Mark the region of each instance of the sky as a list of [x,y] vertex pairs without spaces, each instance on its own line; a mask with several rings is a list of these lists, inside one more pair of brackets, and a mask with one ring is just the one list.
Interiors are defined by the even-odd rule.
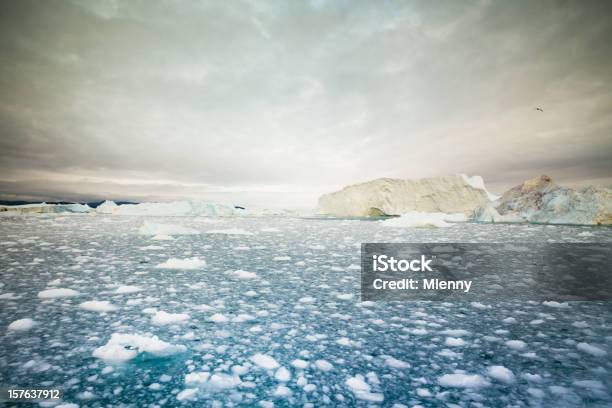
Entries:
[[576,187],[594,184],[612,187],[612,4],[602,1],[248,1],[115,1],[51,1],[7,0],[0,9],[0,199],[88,201],[102,199],[142,201],[185,199],[200,199],[270,207],[315,207],[318,195],[352,184],[383,177],[411,179],[457,173],[483,176],[489,190],[497,193],[543,173],[559,183]]

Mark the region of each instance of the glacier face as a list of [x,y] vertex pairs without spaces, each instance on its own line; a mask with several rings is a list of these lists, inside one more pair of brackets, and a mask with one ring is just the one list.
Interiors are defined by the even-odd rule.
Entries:
[[[360,242],[598,242],[612,244],[611,229],[574,226],[455,224],[439,229],[387,228],[384,223],[368,220],[228,217],[215,219],[200,217],[67,217],[50,214],[37,217],[0,217],[0,341],[0,384],[63,389],[63,403],[84,406],[273,406],[373,406],[470,406],[477,402],[485,406],[609,406],[612,401],[612,305],[600,301],[576,303],[499,301],[490,304],[462,302],[359,302],[360,269]],[[173,240],[158,240],[138,232],[144,223],[195,229],[201,234],[175,235]],[[172,259],[175,268],[158,267]]]
[[550,177],[544,175],[532,179],[528,180],[504,193],[498,201],[486,204],[474,212],[472,219],[481,222],[527,222],[557,224],[606,225],[612,224],[612,189],[592,186],[576,190],[554,184]]
[[384,178],[349,186],[339,191],[321,196],[319,200],[319,211],[323,214],[338,216],[360,216],[401,215],[412,211],[434,213],[463,213],[468,214],[489,201],[489,194],[484,187],[481,178],[470,178],[464,175],[452,175],[440,177],[428,178],[416,180],[408,180]]
[[35,204],[29,204],[12,206],[4,205],[0,206],[0,215],[17,215],[38,214],[61,213],[88,213],[93,209],[85,204],[80,204],[76,203],[70,204],[57,204],[37,203]]

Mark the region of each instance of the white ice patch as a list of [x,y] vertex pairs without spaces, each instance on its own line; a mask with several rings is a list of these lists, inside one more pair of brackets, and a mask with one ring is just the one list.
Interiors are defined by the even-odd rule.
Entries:
[[369,384],[365,381],[364,377],[360,375],[356,375],[355,377],[349,377],[345,382],[345,384],[358,400],[359,399],[372,402],[382,402],[384,398],[383,394],[370,392],[371,389]]
[[456,373],[452,374],[446,374],[438,378],[438,384],[444,387],[467,388],[479,388],[488,386],[491,384],[481,376],[476,374],[471,374]]
[[506,346],[512,349],[517,350],[522,350],[526,347],[526,343],[524,341],[518,340],[510,340],[505,342]]
[[127,294],[139,292],[143,290],[143,289],[137,286],[129,285],[125,285],[118,287],[115,291],[116,294]]
[[490,377],[502,382],[507,383],[512,383],[515,379],[514,375],[511,370],[503,366],[495,365],[497,366],[491,366],[487,368],[487,372]]
[[168,313],[164,311],[157,311],[151,318],[152,323],[156,325],[164,325],[184,323],[190,318],[189,314],[179,313]]
[[157,265],[156,268],[161,269],[182,269],[189,270],[202,268],[206,266],[206,261],[197,257],[190,258],[182,259],[174,258],[170,258],[166,261]]
[[197,386],[210,392],[210,391],[215,392],[229,389],[237,387],[242,383],[238,375],[231,375],[223,373],[213,373],[212,375],[208,372],[193,372],[195,373],[190,373],[185,376],[185,384],[191,386],[197,385]]
[[13,331],[25,331],[29,330],[33,327],[35,323],[33,319],[29,318],[23,318],[25,319],[21,319],[14,321],[8,325],[8,330]]
[[589,344],[585,342],[581,342],[576,345],[576,348],[579,350],[597,357],[602,357],[608,354],[606,351],[598,347]]
[[220,313],[215,313],[208,319],[212,322],[217,323],[225,323],[229,321],[229,318],[226,316]]
[[430,213],[424,212],[413,211],[403,214],[399,217],[381,221],[381,225],[388,227],[449,227],[453,225],[450,222],[463,222],[467,221],[467,217],[461,213],[450,214],[442,213]]
[[199,231],[192,228],[185,227],[178,225],[168,224],[154,223],[145,221],[143,225],[140,227],[139,232],[140,235],[158,236],[187,235],[195,235],[200,233]]
[[243,270],[237,270],[230,273],[234,276],[240,279],[252,279],[257,277],[257,275],[255,272],[251,272]]
[[291,372],[286,368],[281,366],[276,372],[275,374],[275,378],[277,381],[284,382],[288,382],[291,378]]
[[267,370],[271,370],[280,367],[280,364],[272,357],[268,355],[259,353],[251,356],[251,361],[259,367]]
[[334,368],[333,365],[326,360],[321,359],[315,361],[315,367],[320,370],[325,372],[330,371]]
[[108,363],[121,363],[133,359],[140,353],[147,353],[159,357],[164,357],[185,351],[187,347],[180,345],[175,345],[162,341],[156,336],[133,334],[114,333],[106,344],[94,350],[93,356],[102,360]]
[[118,310],[118,307],[112,304],[108,301],[99,301],[93,300],[95,301],[87,301],[77,305],[82,309],[95,312],[110,312]]
[[401,360],[396,359],[392,357],[388,357],[385,361],[386,365],[392,368],[399,369],[403,369],[410,368],[410,364]]
[[78,291],[72,289],[62,288],[56,288],[44,290],[38,293],[38,297],[44,299],[50,299],[66,297],[71,297],[81,295]]

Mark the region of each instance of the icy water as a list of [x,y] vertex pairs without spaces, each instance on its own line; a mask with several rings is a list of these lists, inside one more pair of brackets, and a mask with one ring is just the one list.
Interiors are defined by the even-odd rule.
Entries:
[[178,225],[200,231],[200,235],[175,235],[171,241],[138,234],[144,217],[86,216],[0,217],[0,327],[0,383],[6,386],[62,388],[64,406],[344,406],[461,406],[465,407],[526,406],[612,406],[612,304],[590,302],[572,303],[499,302],[495,304],[422,302],[362,303],[359,296],[360,242],[612,242],[612,228],[459,224],[445,229],[384,228],[378,221],[281,218],[146,218],[148,222]]

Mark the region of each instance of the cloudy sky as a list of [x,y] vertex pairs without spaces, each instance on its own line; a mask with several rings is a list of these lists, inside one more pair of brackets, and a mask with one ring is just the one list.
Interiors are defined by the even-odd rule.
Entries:
[[36,1],[8,0],[0,10],[0,199],[51,199],[86,200],[103,198],[140,200],[186,198],[202,198],[272,206],[313,206],[318,195],[345,185],[380,177],[416,178],[453,173],[480,174],[495,193],[544,172],[560,183],[577,186],[593,183],[612,186],[612,7],[605,1],[318,1]]

